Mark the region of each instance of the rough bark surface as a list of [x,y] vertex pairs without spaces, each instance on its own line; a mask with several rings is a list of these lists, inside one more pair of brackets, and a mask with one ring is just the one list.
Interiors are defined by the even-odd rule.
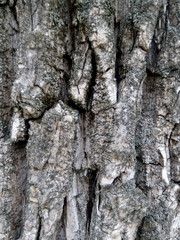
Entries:
[[25,0],[0,0],[0,151],[0,240],[120,240],[180,240],[180,234],[180,93],[179,67],[180,63],[180,0]]

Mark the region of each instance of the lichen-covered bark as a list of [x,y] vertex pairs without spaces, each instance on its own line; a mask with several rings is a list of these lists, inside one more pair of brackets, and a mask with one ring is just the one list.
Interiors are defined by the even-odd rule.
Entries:
[[0,240],[81,240],[91,239],[102,240],[180,240],[180,213],[179,209],[180,193],[180,127],[179,96],[180,88],[179,73],[180,35],[179,20],[180,0],[116,0],[110,1],[98,0],[0,0],[0,145]]

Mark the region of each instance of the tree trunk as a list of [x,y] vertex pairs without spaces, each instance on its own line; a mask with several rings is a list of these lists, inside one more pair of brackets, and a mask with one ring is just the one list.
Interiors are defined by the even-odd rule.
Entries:
[[0,144],[0,240],[155,240],[180,240],[180,122],[179,72],[180,60],[180,29],[178,25],[180,18],[180,4],[179,0],[53,0],[0,0]]

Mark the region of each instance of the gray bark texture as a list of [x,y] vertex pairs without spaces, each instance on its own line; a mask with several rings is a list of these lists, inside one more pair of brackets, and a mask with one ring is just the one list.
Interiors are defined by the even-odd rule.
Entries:
[[8,0],[0,0],[0,240],[180,240],[180,93],[180,80],[179,76],[180,58],[180,0]]

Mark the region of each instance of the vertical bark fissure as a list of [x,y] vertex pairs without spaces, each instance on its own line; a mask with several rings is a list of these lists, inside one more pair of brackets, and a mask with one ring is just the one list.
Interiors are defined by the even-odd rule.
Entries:
[[141,222],[137,230],[137,231],[136,235],[135,240],[142,240],[142,236],[141,238],[142,235],[142,231],[144,223],[145,217],[144,217]]
[[93,99],[94,91],[94,87],[96,84],[97,70],[97,66],[95,50],[94,50],[90,41],[88,39],[89,48],[91,51],[91,61],[92,71],[89,87],[87,92],[86,109],[89,112],[91,112]]
[[41,231],[42,227],[42,219],[39,212],[38,213],[38,229],[36,237],[36,240],[40,240]]
[[[151,42],[151,46],[148,52],[147,57],[147,74],[150,76],[159,76],[160,74],[158,68],[158,64],[159,56],[166,42],[167,35],[168,31],[168,25],[169,7],[169,0],[167,2],[166,11],[164,12],[163,5],[159,11],[159,13],[154,31],[154,33]],[[162,26],[159,25],[161,24]]]
[[101,202],[101,186],[102,185],[98,184],[98,198],[99,196],[98,203],[98,212],[100,210]]
[[[12,180],[13,181],[12,185],[13,186],[14,186],[13,190],[14,198],[14,214],[12,224],[12,228],[14,229],[15,233],[15,239],[19,239],[21,235],[24,224],[25,209],[26,203],[27,186],[27,182],[28,166],[26,156],[26,149],[27,141],[21,141],[23,142],[18,142],[12,145],[12,151],[14,166],[13,164]],[[13,175],[17,176],[16,177],[15,182],[14,180],[13,182],[14,178]],[[14,152],[18,153],[15,157]]]
[[67,33],[64,34],[67,34],[68,32],[68,37],[70,42],[69,47],[66,43],[65,46],[66,52],[63,57],[65,68],[63,80],[62,84],[61,97],[62,101],[68,105],[72,106],[73,108],[74,104],[69,98],[68,93],[69,81],[71,77],[71,73],[73,64],[72,56],[75,49],[75,29],[73,25],[73,15],[75,10],[74,7],[74,1],[68,0],[63,2],[65,2],[65,3],[67,14]]
[[86,125],[85,127],[86,121],[86,115],[83,111],[81,114],[81,126],[82,138],[83,150],[84,158],[86,159],[87,158],[86,147]]
[[158,60],[159,51],[158,46],[156,42],[156,37],[154,33],[152,40],[151,41],[151,46],[149,51],[147,55],[147,65],[146,70],[147,74],[149,77],[153,77],[154,76],[155,78],[156,74],[158,76],[157,64]]
[[67,240],[66,232],[67,220],[67,199],[66,197],[64,198],[63,209],[59,225],[59,228],[58,228],[56,240]]
[[[61,95],[61,99],[64,103],[68,104],[69,99],[68,94],[68,87],[70,76],[68,73],[64,72],[64,74],[62,84]],[[69,72],[71,72],[71,67],[68,67]]]
[[14,31],[19,32],[19,21],[18,20],[16,6],[17,0],[14,0],[14,2],[12,6],[10,6],[10,9],[14,17],[14,19],[17,25],[17,28],[12,26],[11,24],[11,27],[13,27],[13,30],[16,30]]
[[74,0],[70,1],[72,0],[67,0],[67,2],[66,1],[66,0],[65,1],[66,5],[67,4],[68,18],[68,27],[69,27],[68,29],[70,37],[71,49],[71,54],[75,49],[75,30],[73,24],[73,17],[75,10]]
[[168,28],[168,22],[170,7],[170,0],[167,0],[167,3],[165,15],[165,32],[164,43],[166,39],[167,38]]
[[93,208],[95,201],[96,195],[95,190],[96,192],[97,176],[98,170],[96,170],[88,169],[87,178],[88,176],[88,183],[89,187],[88,188],[88,199],[86,213],[86,232],[87,236],[90,235],[91,223],[92,214]]
[[117,102],[119,102],[119,92],[120,76],[120,62],[122,53],[121,50],[121,46],[120,31],[121,23],[120,25],[120,20],[117,21],[115,17],[114,26],[115,42],[116,53],[115,64],[115,74],[117,90]]

